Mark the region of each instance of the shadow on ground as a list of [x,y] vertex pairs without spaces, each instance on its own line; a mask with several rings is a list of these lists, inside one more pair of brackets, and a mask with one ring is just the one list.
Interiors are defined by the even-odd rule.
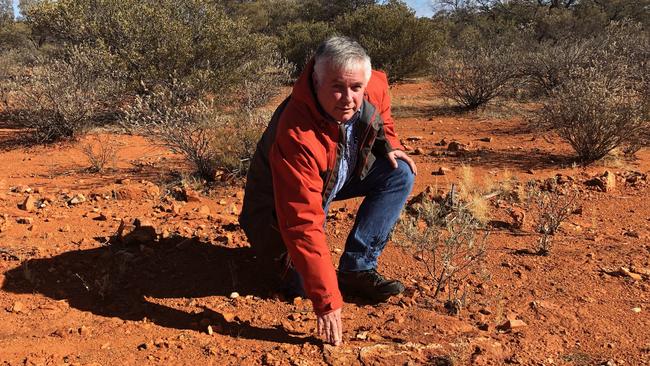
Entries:
[[197,323],[204,318],[210,319],[215,329],[223,334],[252,339],[286,343],[319,342],[302,334],[294,335],[281,328],[261,328],[235,320],[228,321],[219,313],[204,307],[202,312],[180,310],[157,303],[154,299],[176,298],[189,303],[189,299],[210,296],[228,295],[235,290],[243,295],[252,295],[265,298],[272,294],[273,286],[272,279],[259,264],[250,248],[231,248],[199,242],[194,239],[181,237],[160,242],[137,246],[110,245],[92,249],[71,251],[49,258],[28,259],[14,269],[7,271],[3,290],[15,293],[39,293],[56,300],[66,300],[71,307],[98,315],[136,321],[145,318],[161,326],[179,329],[198,329]]
[[479,149],[459,154],[458,158],[466,165],[477,166],[487,169],[501,168],[507,166],[517,170],[525,171],[532,170],[557,169],[571,165],[575,160],[574,156],[559,154],[554,154],[543,151],[519,150],[495,150]]

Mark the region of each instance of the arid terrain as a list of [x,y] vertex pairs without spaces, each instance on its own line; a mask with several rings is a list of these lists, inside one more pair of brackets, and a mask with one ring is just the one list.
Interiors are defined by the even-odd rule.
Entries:
[[[101,133],[101,140],[118,148],[117,161],[103,173],[92,173],[81,146],[94,139],[48,146],[23,147],[18,144],[20,131],[5,126],[0,131],[0,365],[404,365],[504,365],[649,365],[650,359],[650,211],[647,175],[650,168],[650,151],[641,150],[634,161],[614,157],[585,168],[571,162],[572,149],[558,137],[530,131],[518,105],[502,105],[474,113],[458,114],[441,102],[436,90],[424,82],[399,84],[392,88],[393,112],[400,137],[408,144],[419,169],[413,197],[430,186],[446,192],[470,167],[478,185],[493,185],[509,176],[521,183],[551,180],[580,192],[575,208],[554,236],[550,255],[534,255],[539,236],[533,228],[533,215],[518,203],[491,197],[487,262],[467,278],[465,301],[458,314],[452,315],[442,306],[449,293],[433,298],[433,280],[398,231],[381,258],[380,271],[407,284],[407,292],[380,305],[346,302],[344,309],[344,344],[336,348],[325,346],[314,334],[316,322],[308,299],[282,299],[260,269],[237,222],[245,181],[235,177],[206,188],[186,177],[191,170],[180,157],[138,136]],[[336,203],[330,213],[327,228],[334,261],[338,259],[358,205],[359,199]],[[459,151],[451,151],[448,142],[461,142]]]

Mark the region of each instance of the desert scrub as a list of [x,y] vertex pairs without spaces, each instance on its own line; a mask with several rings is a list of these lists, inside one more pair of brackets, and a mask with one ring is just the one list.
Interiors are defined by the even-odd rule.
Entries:
[[467,110],[474,110],[496,98],[505,95],[509,90],[512,82],[517,75],[517,70],[511,65],[516,61],[512,59],[513,48],[503,45],[485,45],[478,44],[469,46],[456,48],[448,48],[437,56],[432,68],[432,81],[442,83],[442,95],[453,100]]
[[468,276],[485,261],[488,233],[485,229],[484,220],[478,219],[470,208],[471,202],[462,201],[456,192],[454,185],[445,197],[421,194],[418,202],[412,203],[400,222],[400,228],[406,237],[409,248],[415,252],[415,257],[423,264],[433,283],[433,297],[437,298],[442,291],[447,291],[446,305],[456,309],[463,300],[465,295],[464,284]]
[[244,108],[244,110],[228,113],[218,108],[207,98],[195,99],[188,90],[188,86],[180,83],[159,88],[148,95],[136,97],[135,102],[125,110],[125,124],[140,131],[157,143],[183,155],[188,162],[192,164],[198,176],[210,182],[214,180],[223,173],[234,175],[243,175],[247,172],[248,162],[254,153],[257,142],[268,122],[270,116],[262,110]]
[[117,159],[117,155],[119,151],[120,147],[117,141],[109,135],[91,135],[86,142],[82,143],[81,148],[82,153],[84,154],[89,164],[88,170],[91,172],[101,173],[105,171],[110,165],[115,163]]
[[38,143],[47,143],[65,139],[76,138],[86,133],[94,124],[94,117],[105,109],[107,104],[120,90],[119,77],[115,71],[111,71],[114,58],[100,47],[75,46],[64,49],[62,58],[41,58],[33,68],[29,77],[24,77],[17,82],[14,101],[11,106],[16,121],[31,131],[31,137]]
[[546,256],[550,254],[553,247],[555,236],[563,222],[565,222],[577,208],[578,191],[572,188],[564,188],[560,186],[551,179],[546,181],[546,187],[543,189],[534,181],[527,184],[525,205],[528,211],[533,213],[534,221],[534,228],[539,237],[537,243],[537,248],[532,252],[538,255]]

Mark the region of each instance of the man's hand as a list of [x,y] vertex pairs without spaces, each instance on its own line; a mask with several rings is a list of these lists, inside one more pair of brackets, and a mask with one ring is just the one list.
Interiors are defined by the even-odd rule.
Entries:
[[335,346],[341,345],[342,339],[342,333],[343,333],[341,317],[341,308],[324,315],[317,317],[317,321],[318,333],[325,341]]
[[386,154],[394,169],[398,167],[397,159],[405,161],[409,166],[414,175],[417,175],[417,168],[415,163],[404,151],[400,150],[394,150]]

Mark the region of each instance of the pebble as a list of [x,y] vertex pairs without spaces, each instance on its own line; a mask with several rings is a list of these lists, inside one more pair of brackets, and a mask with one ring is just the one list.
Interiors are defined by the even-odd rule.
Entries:
[[239,297],[241,295],[237,292],[232,292],[229,296],[230,299],[235,299]]
[[25,313],[25,309],[26,311],[24,304],[18,301],[16,301],[11,307],[11,308],[7,310],[13,313]]
[[20,217],[15,221],[19,224],[32,225],[33,221],[33,218],[29,217]]
[[37,201],[32,195],[28,195],[25,199],[18,207],[22,210],[29,212],[34,212],[36,208]]
[[81,193],[72,197],[68,202],[68,204],[72,205],[76,205],[82,203],[86,201],[86,197],[82,194]]
[[639,307],[636,307],[631,309],[634,313],[639,313],[643,310]]

